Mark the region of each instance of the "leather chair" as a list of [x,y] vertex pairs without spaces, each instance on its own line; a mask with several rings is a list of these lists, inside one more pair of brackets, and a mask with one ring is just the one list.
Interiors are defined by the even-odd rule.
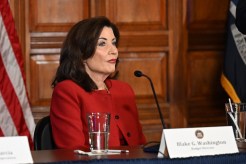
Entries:
[[52,133],[50,122],[50,116],[46,116],[41,119],[40,119],[36,125],[34,133],[34,150],[51,150],[56,148],[55,145],[53,138]]

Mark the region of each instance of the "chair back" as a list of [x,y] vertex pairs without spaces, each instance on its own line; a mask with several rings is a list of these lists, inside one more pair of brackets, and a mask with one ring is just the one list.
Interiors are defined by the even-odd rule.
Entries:
[[34,150],[51,150],[56,148],[55,145],[52,134],[51,126],[50,121],[50,116],[46,116],[39,120],[35,128],[34,135]]

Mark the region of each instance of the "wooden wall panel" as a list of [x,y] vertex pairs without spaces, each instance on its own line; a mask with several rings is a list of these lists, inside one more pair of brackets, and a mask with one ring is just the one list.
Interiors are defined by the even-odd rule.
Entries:
[[187,126],[210,126],[225,125],[225,117],[224,104],[226,101],[226,95],[220,84],[220,78],[222,71],[223,57],[225,44],[226,32],[225,34],[226,27],[227,15],[229,7],[229,0],[206,0],[202,1],[196,0],[189,0],[188,7],[189,7],[188,24],[188,50],[187,54],[188,58],[187,67],[187,76],[188,80],[187,91]]
[[[125,13],[123,14],[116,15],[116,20],[118,20],[120,22],[125,22],[132,23],[130,22],[138,23],[142,23],[147,21],[154,22],[158,22],[161,20],[162,16],[164,17],[166,16],[159,13],[163,13],[162,9],[166,5],[161,3],[165,1],[158,0],[152,1],[151,6],[150,3],[148,0],[134,0],[136,1],[128,0],[116,0],[115,5],[116,3],[116,11],[119,13]],[[148,12],[146,12],[146,8],[148,7]]]
[[147,0],[133,0],[135,1],[127,0],[111,0],[112,4],[116,4],[111,8],[115,10],[111,11],[110,7],[109,10],[109,14],[114,12],[113,11],[116,11],[117,13],[116,15],[112,15],[112,17],[123,31],[125,27],[127,31],[131,30],[135,31],[148,30],[152,31],[155,30],[160,30],[167,29],[166,8],[166,1],[164,0],[156,0],[151,2],[151,3]]
[[213,97],[217,95],[221,94],[222,88],[220,85],[220,78],[223,59],[220,57],[224,54],[220,53],[222,52],[214,51],[203,52],[199,51],[194,51],[189,53],[188,67],[188,96],[188,100],[201,99],[207,99],[207,97]]
[[[64,32],[32,32],[30,35],[30,68],[31,66],[30,73],[30,87],[31,105],[35,107],[36,106],[44,106],[48,108],[49,108],[52,89],[51,91],[51,82],[55,74],[55,72],[59,62],[59,58],[60,48],[65,37],[66,33]],[[34,108],[34,112],[35,110],[37,108]]]
[[139,78],[134,76],[134,71],[136,70],[140,70],[151,78],[155,87],[156,93],[160,97],[165,100],[167,97],[166,93],[167,89],[166,83],[167,75],[167,67],[166,69],[167,61],[167,56],[163,53],[155,54],[154,52],[153,54],[149,53],[144,53],[126,54],[122,53],[120,56],[119,71],[120,69],[119,78],[119,79],[128,82],[133,88],[135,92],[139,98],[150,97],[152,98],[153,96],[152,90],[148,80],[144,77]]
[[168,49],[169,47],[168,56],[168,80],[167,78],[168,86],[168,96],[169,108],[170,116],[169,114],[171,128],[177,128],[186,126],[186,54],[187,42],[186,27],[187,29],[186,19],[187,5],[185,0],[181,1],[177,0],[169,0],[167,4],[168,16],[168,20],[169,44]]
[[219,51],[193,51],[188,54],[189,56],[189,61],[187,66],[189,67],[188,72],[188,96],[187,102],[188,100],[187,122],[187,126],[191,127],[204,126],[222,126],[226,125],[225,117],[224,102],[226,101],[224,98],[225,93],[224,93],[222,88],[220,84],[220,76],[222,72],[223,52]]
[[127,51],[134,52],[145,52],[143,51],[160,52],[167,51],[169,42],[168,33],[164,31],[146,31],[140,32],[136,31],[132,32],[121,31],[121,37],[119,50],[123,52]]
[[229,7],[229,0],[202,0],[204,1],[196,0],[189,0],[188,3],[189,12],[188,13],[188,27],[189,35],[188,39],[189,43],[189,48],[190,50],[197,49],[223,49],[225,42],[225,35],[227,15]]
[[198,27],[203,27],[204,29],[208,29],[208,27],[214,29],[222,28],[224,27],[220,25],[222,24],[216,24],[216,27],[214,23],[223,22],[225,22],[225,15],[228,11],[228,4],[229,6],[228,0],[202,0],[204,1],[196,0],[189,0],[189,15],[190,13],[189,20],[190,22],[195,25],[202,24],[207,24],[207,26],[200,26]]
[[[110,5],[108,5],[108,15],[111,19],[115,21],[120,30],[121,34],[120,48],[123,52],[124,50],[129,51],[162,51],[167,50],[168,44],[167,22],[166,11],[167,11],[166,6],[166,0],[156,0],[151,2],[151,6],[148,0],[136,0],[132,1],[128,0],[110,0]],[[145,10],[148,9],[148,12]]]
[[29,13],[30,22],[29,30],[32,31],[41,31],[39,32],[52,31],[57,32],[62,31],[66,31],[76,22],[84,18],[88,17],[88,0],[51,0],[53,1],[47,0],[31,0],[29,4],[30,8]]
[[57,69],[59,62],[59,55],[35,55],[31,57],[31,76],[32,74],[31,80],[32,78],[31,87],[31,102],[33,106],[49,106],[50,104],[50,100],[52,93],[52,91],[51,84]]

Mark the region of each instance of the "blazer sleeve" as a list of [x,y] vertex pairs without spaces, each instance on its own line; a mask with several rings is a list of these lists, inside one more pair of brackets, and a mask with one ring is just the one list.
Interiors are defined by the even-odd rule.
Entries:
[[83,147],[87,147],[85,145],[85,137],[83,133],[83,128],[81,118],[81,113],[80,106],[81,106],[77,92],[78,88],[77,88],[73,85],[69,85],[69,83],[59,83],[54,89],[52,97],[50,113],[52,131],[55,143],[58,149],[59,148],[74,149],[78,149]]

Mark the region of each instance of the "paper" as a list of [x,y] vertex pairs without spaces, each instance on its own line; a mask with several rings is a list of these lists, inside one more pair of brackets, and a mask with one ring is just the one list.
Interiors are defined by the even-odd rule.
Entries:
[[[164,135],[162,135],[162,141],[160,142],[165,142],[167,147],[168,153],[170,158],[192,157],[197,156],[213,155],[239,153],[233,131],[231,126],[223,126],[221,127],[202,127],[192,128],[170,129],[164,129],[163,131]],[[163,147],[159,150],[166,150]],[[158,158],[160,154],[159,152]]]
[[33,158],[32,160],[31,152],[29,147],[28,140],[26,136],[14,136],[12,137],[0,137],[0,163],[8,164],[12,164],[16,163],[20,164],[23,163],[33,163]]

